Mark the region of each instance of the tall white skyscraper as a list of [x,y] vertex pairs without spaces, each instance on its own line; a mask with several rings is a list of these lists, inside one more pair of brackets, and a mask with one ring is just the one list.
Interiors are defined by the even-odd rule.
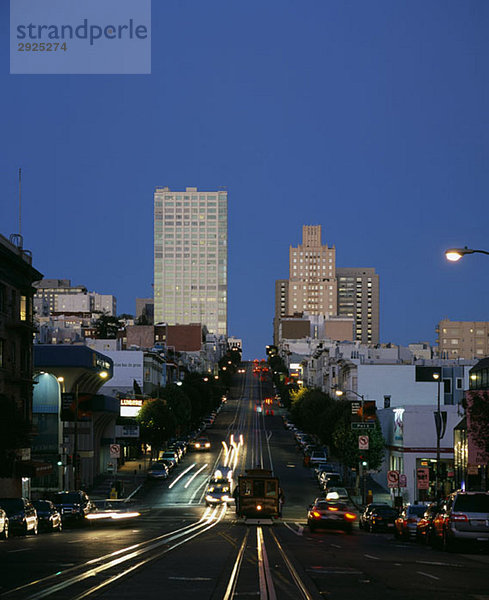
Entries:
[[167,187],[157,187],[154,196],[154,323],[165,322],[171,325],[201,322],[210,332],[227,335],[227,191],[204,192],[188,186],[185,191],[174,192]]

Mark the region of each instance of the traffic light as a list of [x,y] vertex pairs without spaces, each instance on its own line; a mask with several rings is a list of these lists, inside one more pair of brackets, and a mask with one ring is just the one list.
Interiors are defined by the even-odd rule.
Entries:
[[63,464],[62,455],[60,454],[58,454],[57,464],[58,466],[62,466]]
[[72,455],[67,455],[66,460],[66,464],[68,465],[72,465]]
[[368,464],[367,460],[362,460],[362,467],[366,468],[367,466],[368,468]]

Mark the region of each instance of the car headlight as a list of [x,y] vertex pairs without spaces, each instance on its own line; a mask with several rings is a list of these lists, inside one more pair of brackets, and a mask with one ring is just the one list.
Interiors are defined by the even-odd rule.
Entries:
[[196,443],[195,446],[196,448],[200,448],[200,443]]
[[206,501],[212,501],[216,499],[211,495],[206,495]]
[[211,447],[210,446],[210,443],[206,443],[205,446],[207,448]]

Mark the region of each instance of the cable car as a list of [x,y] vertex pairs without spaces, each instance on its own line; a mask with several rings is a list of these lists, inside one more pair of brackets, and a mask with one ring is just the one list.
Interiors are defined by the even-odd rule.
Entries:
[[279,479],[273,475],[271,470],[258,468],[247,470],[244,475],[238,476],[238,482],[236,498],[236,511],[238,516],[245,519],[246,523],[272,523],[272,519],[276,519],[280,516],[279,489]]

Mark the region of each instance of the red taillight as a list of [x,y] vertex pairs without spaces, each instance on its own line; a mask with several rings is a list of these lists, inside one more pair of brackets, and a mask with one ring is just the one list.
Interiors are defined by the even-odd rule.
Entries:
[[338,508],[337,507],[333,507],[329,506],[328,509],[328,510],[333,511],[338,511]]
[[345,518],[349,520],[354,520],[356,519],[356,515],[351,513],[345,513]]
[[320,513],[316,511],[312,511],[312,516],[316,518],[320,518],[321,516],[321,514]]
[[462,513],[453,513],[450,518],[450,521],[468,521],[468,516]]

